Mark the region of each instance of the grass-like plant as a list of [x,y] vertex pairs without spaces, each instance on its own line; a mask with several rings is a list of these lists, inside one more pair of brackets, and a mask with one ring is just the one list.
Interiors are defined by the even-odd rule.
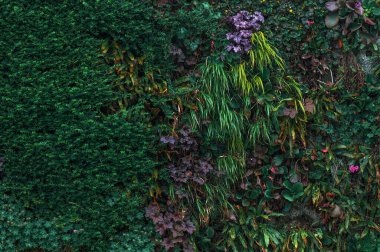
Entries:
[[[201,66],[200,91],[201,96],[198,106],[199,110],[192,112],[192,119],[193,127],[198,129],[205,134],[206,139],[217,147],[216,163],[219,170],[223,174],[224,182],[209,188],[208,199],[212,201],[213,196],[220,195],[226,190],[221,190],[234,184],[243,177],[246,171],[246,158],[248,149],[254,149],[257,144],[273,144],[277,139],[284,149],[287,142],[291,151],[298,134],[302,142],[304,142],[306,116],[302,101],[302,96],[299,84],[290,77],[286,76],[284,62],[262,32],[256,32],[251,37],[252,48],[242,57],[238,63],[229,64],[216,60],[208,60]],[[293,114],[287,116],[284,110],[294,110]]]

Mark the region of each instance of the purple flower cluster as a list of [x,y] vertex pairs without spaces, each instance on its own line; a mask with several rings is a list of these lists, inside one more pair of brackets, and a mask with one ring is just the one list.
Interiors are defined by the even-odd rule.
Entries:
[[229,18],[230,22],[233,24],[235,31],[227,34],[226,37],[232,44],[228,45],[227,48],[228,51],[232,51],[236,53],[247,52],[250,50],[252,46],[250,40],[253,32],[261,29],[261,25],[264,21],[263,15],[259,12],[254,12],[254,14],[251,14],[247,11],[241,11],[235,15]]

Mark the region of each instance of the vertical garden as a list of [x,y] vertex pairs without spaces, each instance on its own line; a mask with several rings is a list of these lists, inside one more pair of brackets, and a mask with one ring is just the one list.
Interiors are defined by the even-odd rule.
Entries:
[[247,1],[143,0],[18,1],[0,0],[0,9],[0,251],[307,251],[380,251],[380,41],[379,36],[380,2],[376,0],[297,1],[251,0]]

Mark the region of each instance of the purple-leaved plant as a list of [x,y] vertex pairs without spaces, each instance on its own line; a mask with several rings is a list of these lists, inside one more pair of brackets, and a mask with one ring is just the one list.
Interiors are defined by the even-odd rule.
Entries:
[[157,232],[161,235],[162,239],[162,246],[167,250],[173,249],[178,246],[183,248],[181,251],[193,252],[194,250],[189,241],[189,236],[196,230],[195,226],[191,220],[187,217],[180,211],[176,211],[170,201],[165,209],[161,209],[159,205],[154,203],[151,204],[146,208],[145,213],[146,217],[150,218],[154,224]]
[[209,158],[201,158],[199,155],[199,146],[196,138],[192,134],[190,128],[185,127],[180,130],[177,139],[172,136],[164,136],[159,140],[163,143],[168,144],[169,149],[178,154],[176,158],[168,166],[169,173],[173,180],[177,183],[189,183],[193,182],[199,185],[203,185],[207,180],[207,178],[214,169],[210,162]]
[[[190,187],[199,189],[200,186],[204,185],[211,176],[219,176],[209,157],[204,157],[201,155],[199,139],[194,134],[189,127],[183,126],[175,136],[162,136],[159,141],[167,146],[167,152],[171,154],[171,159],[168,168],[169,173],[174,182],[175,194],[179,199],[188,198],[189,196],[186,188]],[[150,218],[154,224],[157,232],[161,235],[162,239],[161,245],[168,251],[173,251],[173,248],[178,248],[185,252],[193,252],[194,250],[190,242],[189,237],[196,229],[194,224],[186,213],[186,210],[179,207],[176,202],[168,200],[166,205],[159,205],[157,202],[150,205],[146,208],[146,217]]]
[[226,34],[226,38],[232,43],[227,46],[227,51],[232,51],[236,53],[240,53],[247,52],[251,49],[252,45],[250,40],[253,32],[255,31],[259,31],[263,22],[264,22],[264,18],[261,12],[257,12],[257,11],[252,14],[247,11],[240,11],[235,15],[230,17],[229,20],[234,27],[235,31],[230,33]]

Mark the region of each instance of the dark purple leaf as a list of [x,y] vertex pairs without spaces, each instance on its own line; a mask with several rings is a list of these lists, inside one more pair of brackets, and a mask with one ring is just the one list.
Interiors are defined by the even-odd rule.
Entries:
[[160,140],[162,143],[166,143],[175,144],[175,138],[172,136],[164,136],[160,138]]
[[173,238],[181,237],[185,235],[184,234],[182,230],[173,229],[172,232]]
[[193,181],[199,184],[199,185],[203,185],[205,182],[205,180],[203,178],[199,177],[193,177]]
[[199,167],[201,171],[202,172],[206,175],[207,174],[211,171],[213,170],[213,168],[211,164],[206,161],[204,161],[200,160],[199,163]]
[[158,233],[162,236],[165,234],[166,230],[167,230],[163,224],[156,224],[156,227],[155,228]]
[[176,213],[172,215],[173,222],[174,221],[176,222],[183,221],[183,217],[180,213]]
[[165,247],[165,249],[169,251],[172,247],[173,249],[175,245],[173,244],[169,238],[164,238],[161,244]]
[[190,234],[194,233],[194,232],[196,229],[194,225],[191,221],[187,220],[186,222],[182,223],[182,226],[183,230]]

